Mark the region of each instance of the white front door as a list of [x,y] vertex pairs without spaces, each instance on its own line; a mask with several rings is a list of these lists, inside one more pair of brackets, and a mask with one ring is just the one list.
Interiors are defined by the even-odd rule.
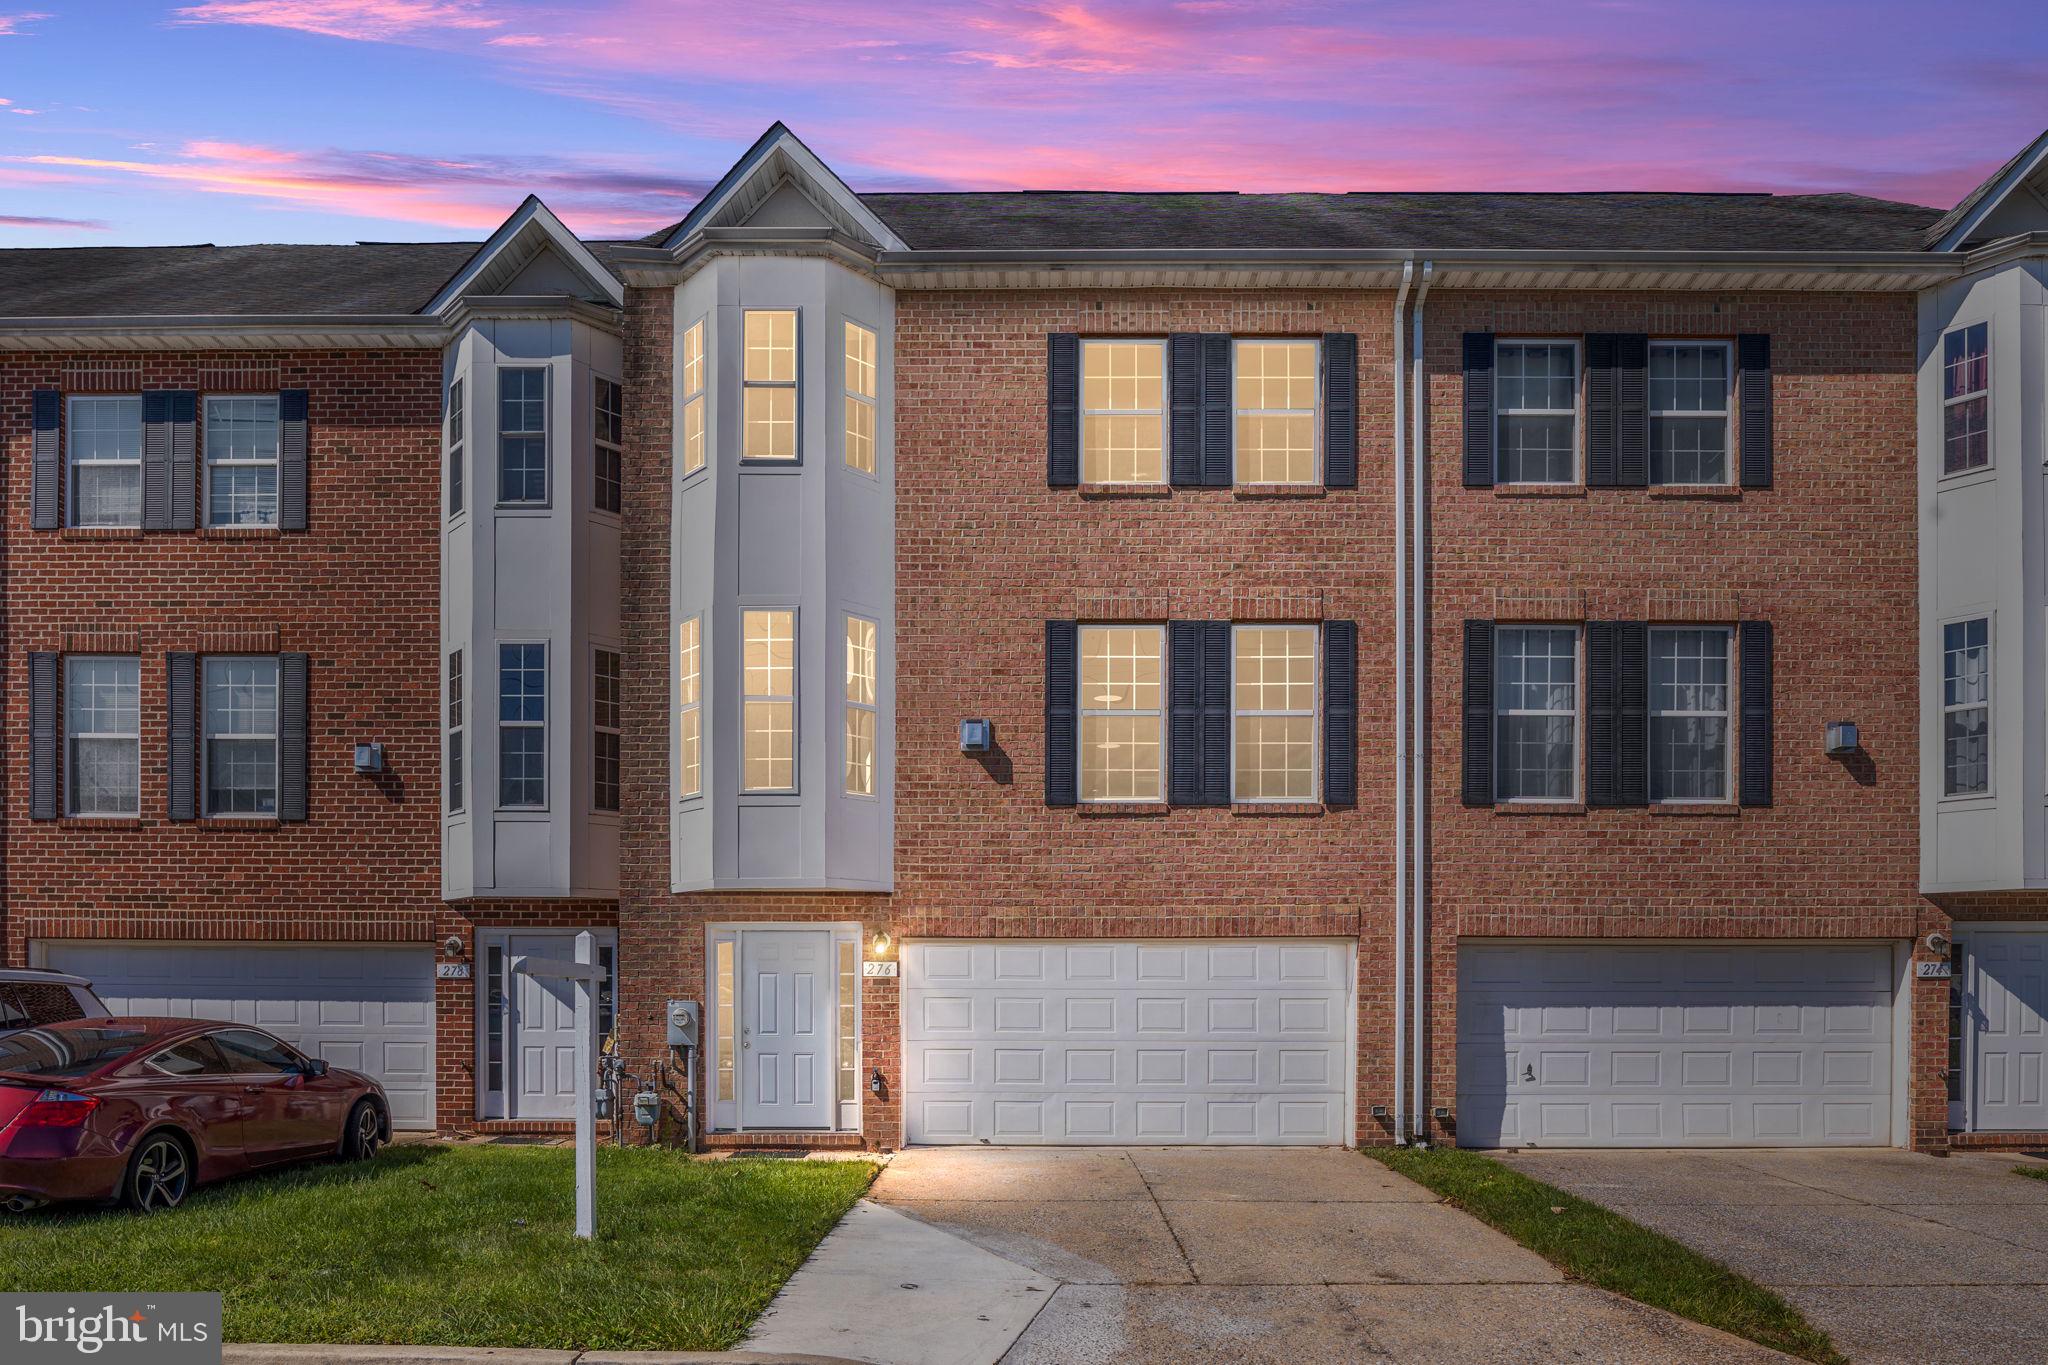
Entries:
[[1971,988],[1965,1002],[1975,1029],[1973,1090],[1976,1131],[2048,1131],[2048,1090],[2044,1090],[2044,1069],[2048,1069],[2048,973],[2048,933],[2038,930],[1966,931],[1972,970]]
[[749,1129],[825,1129],[833,1126],[832,1080],[834,976],[831,929],[747,930],[741,934],[739,1062],[742,1124]]
[[[570,1119],[575,1114],[575,985],[566,979],[532,977],[512,971],[512,963],[525,956],[574,960],[575,931],[485,935],[478,952],[484,966],[482,1115],[487,1118],[532,1119]],[[605,973],[597,998],[596,1043],[610,1029],[614,948],[606,931],[602,932],[596,953]]]

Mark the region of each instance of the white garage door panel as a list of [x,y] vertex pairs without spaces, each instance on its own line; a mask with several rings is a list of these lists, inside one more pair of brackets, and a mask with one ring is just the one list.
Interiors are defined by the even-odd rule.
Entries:
[[1458,1076],[1460,1142],[1477,1146],[1859,1145],[1890,1142],[1892,1059],[1892,953],[1887,945],[1727,946],[1468,945],[1460,949]]
[[909,943],[902,949],[907,1140],[916,1143],[1340,1144],[1345,1141],[1350,1067],[1350,952],[1346,945],[1296,942],[1151,943]]
[[87,976],[113,1013],[224,1020],[261,1026],[308,1054],[375,1077],[385,1086],[396,1128],[434,1128],[434,989],[431,948],[404,946],[314,946],[51,943],[44,946],[44,964]]

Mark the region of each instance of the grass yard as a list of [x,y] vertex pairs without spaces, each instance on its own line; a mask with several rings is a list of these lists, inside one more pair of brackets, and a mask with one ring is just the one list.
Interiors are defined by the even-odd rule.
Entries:
[[1526,1176],[1477,1152],[1456,1149],[1370,1148],[1366,1153],[1541,1255],[1572,1277],[1820,1365],[1847,1365],[1829,1338],[1775,1293],[1674,1240],[1582,1198]]
[[690,1350],[731,1349],[786,1279],[871,1183],[877,1167],[865,1161],[692,1160],[664,1149],[599,1149],[597,1237],[588,1245],[573,1238],[572,1150],[565,1148],[408,1145],[387,1149],[367,1165],[321,1164],[200,1189],[180,1210],[145,1218],[116,1210],[0,1215],[0,1288],[10,1291],[219,1290],[224,1296],[224,1336],[230,1342],[403,1344]]

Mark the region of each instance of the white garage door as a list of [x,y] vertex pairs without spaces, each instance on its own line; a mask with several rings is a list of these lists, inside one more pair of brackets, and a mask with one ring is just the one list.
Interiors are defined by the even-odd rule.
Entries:
[[1689,946],[1520,943],[1463,946],[1459,955],[1458,1038],[1458,1141],[1472,1146],[1735,1146],[1883,1144],[1891,1141],[1893,951],[1886,945]]
[[42,963],[88,977],[113,1013],[220,1019],[262,1026],[308,1054],[375,1077],[385,1086],[396,1128],[434,1128],[434,987],[431,950],[423,946],[345,946],[191,945],[55,942],[44,945]]
[[902,1004],[907,1141],[914,1143],[1075,1144],[1340,1144],[1348,1141],[1346,1096],[1351,1087],[1351,946],[1300,941],[987,943],[925,941],[903,946]]

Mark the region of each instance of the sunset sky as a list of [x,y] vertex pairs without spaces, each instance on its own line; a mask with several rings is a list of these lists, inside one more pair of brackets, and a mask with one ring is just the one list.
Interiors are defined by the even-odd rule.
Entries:
[[534,191],[585,236],[634,236],[676,219],[767,125],[780,117],[858,189],[1025,188],[1308,190],[1542,189],[1843,190],[1945,206],[2048,125],[2048,2],[1991,0],[1960,6],[1837,0],[1315,3],[1310,0],[983,0],[979,3],[738,0],[0,0],[0,246],[479,237]]

